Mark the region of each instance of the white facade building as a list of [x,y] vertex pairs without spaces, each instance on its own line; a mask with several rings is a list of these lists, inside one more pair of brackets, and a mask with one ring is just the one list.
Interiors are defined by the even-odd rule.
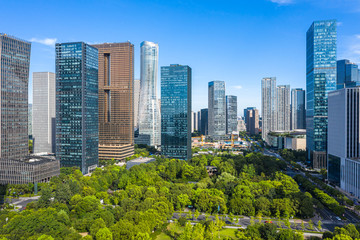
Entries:
[[359,115],[360,111],[360,87],[355,87],[353,88],[345,88],[328,93],[328,176],[329,181],[337,185],[342,189],[354,195],[359,198],[360,196],[360,144],[359,140],[360,134],[360,119]]
[[55,123],[56,113],[56,104],[55,97],[56,99],[55,73],[49,72],[33,72],[33,95],[32,118],[32,126],[34,145],[34,153],[39,153],[44,152],[51,153],[55,153],[55,146],[56,140],[55,131],[56,127]]
[[277,129],[277,96],[276,79],[275,77],[272,77],[268,78],[263,78],[262,81],[262,135],[262,139],[268,142],[268,140],[267,136],[269,132],[278,130]]
[[288,85],[280,85],[278,86],[277,87],[277,130],[282,131],[290,131],[290,86]]
[[157,96],[157,84],[158,62],[158,53],[159,49],[158,44],[146,41],[141,43],[140,81],[140,92],[141,90],[139,105],[139,134],[144,135],[150,135],[150,141],[149,145],[154,146],[159,146],[161,143],[161,119],[159,102]]
[[140,91],[140,80],[134,80],[134,127],[137,128],[138,128],[138,121],[139,109]]

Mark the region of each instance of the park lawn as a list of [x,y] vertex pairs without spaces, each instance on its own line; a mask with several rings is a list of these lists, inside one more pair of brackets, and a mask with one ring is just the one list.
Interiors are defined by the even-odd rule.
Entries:
[[182,227],[176,224],[172,223],[168,225],[167,229],[170,230],[174,231],[175,233],[179,234],[183,233],[184,229],[184,227]]
[[155,240],[172,240],[172,238],[163,232],[161,233],[157,236]]
[[237,229],[225,228],[220,231],[220,235],[223,237],[229,237],[233,239],[236,239],[235,233],[237,233],[235,232],[239,230]]

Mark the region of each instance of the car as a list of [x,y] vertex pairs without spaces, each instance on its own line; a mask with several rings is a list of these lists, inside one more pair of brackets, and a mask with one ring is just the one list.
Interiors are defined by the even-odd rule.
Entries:
[[271,220],[269,221],[265,221],[265,223],[273,223]]

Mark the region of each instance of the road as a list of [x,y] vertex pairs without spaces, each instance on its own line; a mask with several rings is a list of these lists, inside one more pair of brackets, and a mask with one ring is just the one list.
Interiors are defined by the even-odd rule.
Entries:
[[[345,211],[344,216],[347,220],[346,221],[340,220],[339,222],[338,217],[338,216],[328,209],[324,208],[325,209],[318,209],[317,213],[318,212],[323,220],[322,219],[323,225],[324,223],[323,228],[328,230],[333,231],[335,227],[350,223],[356,224],[360,223],[360,221],[358,217],[353,213],[347,209]],[[294,170],[290,168],[286,168],[286,174],[291,177],[293,177],[298,174],[299,174],[305,177],[305,173],[300,170]],[[270,150],[264,148],[263,154],[269,156],[275,157],[280,159],[281,160],[285,161],[278,153],[270,151]],[[255,143],[260,147],[260,146],[256,141]],[[301,188],[300,189],[303,191]]]
[[15,210],[16,209],[20,211],[24,210],[27,204],[34,201],[38,200],[41,197],[39,196],[36,196],[32,197],[21,197],[14,199],[6,199],[6,203],[7,202],[15,206]]

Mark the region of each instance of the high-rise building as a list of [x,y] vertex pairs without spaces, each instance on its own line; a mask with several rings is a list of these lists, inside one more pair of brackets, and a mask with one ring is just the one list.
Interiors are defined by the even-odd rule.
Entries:
[[121,160],[134,155],[134,64],[134,45],[129,42],[123,43],[111,43],[97,44],[92,46],[98,49],[98,62],[99,69],[98,73],[99,99],[99,159],[112,160],[110,159]]
[[226,109],[225,86],[225,81],[210,81],[208,89],[208,135],[216,138],[217,137],[226,135]]
[[206,108],[207,109],[202,109],[200,110],[201,114],[200,133],[203,135],[208,135],[208,109]]
[[326,168],[327,162],[326,156],[327,146],[327,125],[328,121],[327,117],[328,109],[328,92],[336,89],[336,80],[337,76],[336,69],[337,65],[336,60],[337,56],[337,25],[336,20],[327,20],[323,21],[314,21],[306,33],[306,75],[307,79],[306,84],[306,102],[307,100],[306,109],[306,139],[308,159],[311,161],[314,168]]
[[248,119],[247,118],[246,130],[249,134],[254,135],[259,133],[259,114],[258,109],[250,109],[248,110],[246,115]]
[[276,96],[277,102],[277,129],[275,130],[284,131],[290,131],[290,86],[288,85],[280,85],[278,86],[277,87],[277,98]]
[[277,96],[276,79],[275,77],[272,77],[268,78],[263,78],[262,81],[262,139],[267,142],[268,142],[267,136],[269,132],[277,130]]
[[247,121],[247,115],[246,115],[248,110],[252,110],[257,108],[255,107],[246,107],[248,108],[244,109],[244,114],[243,115],[245,123],[246,125]]
[[28,154],[28,91],[29,69],[30,61],[31,43],[8,35],[0,33],[0,78],[1,88],[0,93],[1,97],[0,118],[1,135],[0,142],[0,158],[22,158]]
[[300,88],[296,88],[291,90],[291,130],[300,129],[304,129],[306,128],[305,119],[306,112],[305,111],[305,90],[304,90]]
[[32,139],[32,131],[33,133],[32,128],[32,104],[29,103],[28,106],[28,131],[29,139]]
[[337,63],[337,89],[340,89],[346,87],[350,87],[359,86],[360,84],[360,75],[358,65],[349,61],[350,60],[343,59],[345,60],[338,60]]
[[150,140],[149,145],[153,146],[157,146],[161,144],[161,132],[160,111],[160,107],[158,103],[157,94],[157,83],[158,61],[158,53],[159,49],[158,44],[152,43],[153,42],[144,41],[141,44],[140,81],[140,88],[141,90],[139,106],[139,135],[150,135]]
[[338,186],[349,193],[354,194],[358,199],[360,196],[360,177],[359,173],[360,167],[360,144],[359,140],[360,136],[360,130],[359,125],[360,119],[359,115],[360,109],[360,87],[354,87],[352,88],[345,88],[330,92],[329,91],[328,98],[328,177],[329,181]]
[[191,78],[191,68],[188,66],[184,66],[176,64],[171,64],[173,65],[161,67],[161,136],[161,150],[163,155],[175,158],[187,160],[191,158]]
[[197,114],[197,131],[200,132],[201,126],[201,111],[198,111]]
[[78,166],[83,173],[87,173],[95,168],[98,164],[99,125],[98,110],[98,49],[82,42],[72,42],[70,43],[57,43],[56,46],[56,156],[60,161],[61,166],[68,167]]
[[227,95],[226,98],[226,132],[227,134],[231,134],[233,132],[237,132],[237,96],[229,95]]
[[196,131],[198,131],[198,116],[197,112],[191,112],[191,131],[192,133]]
[[246,127],[245,120],[241,117],[240,116],[237,120],[237,131],[240,132],[246,131]]
[[140,91],[140,80],[134,80],[134,125],[135,129],[138,129],[138,119],[139,109]]
[[56,153],[56,121],[56,92],[55,73],[49,72],[33,72],[33,114],[32,118],[33,126],[33,153],[40,153],[44,152],[51,153]]

